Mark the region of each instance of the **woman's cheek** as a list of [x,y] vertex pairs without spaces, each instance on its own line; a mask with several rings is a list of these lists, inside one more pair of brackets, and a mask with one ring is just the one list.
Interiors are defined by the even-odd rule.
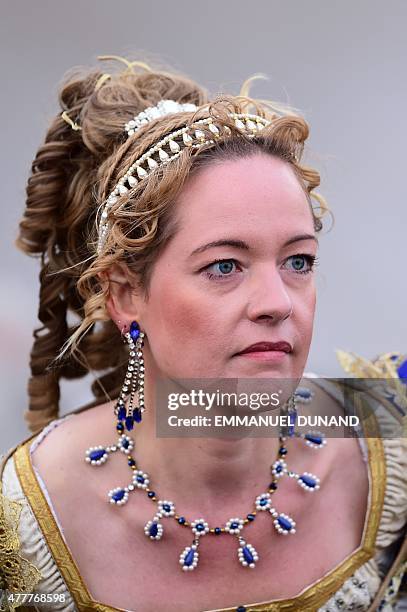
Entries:
[[170,289],[161,291],[160,300],[151,299],[146,320],[146,331],[152,354],[160,370],[169,374],[176,370],[177,375],[181,377],[189,374],[195,376],[206,370],[208,366],[219,354],[220,347],[225,345],[222,336],[225,328],[220,309],[202,296],[197,296],[182,290],[176,293]]

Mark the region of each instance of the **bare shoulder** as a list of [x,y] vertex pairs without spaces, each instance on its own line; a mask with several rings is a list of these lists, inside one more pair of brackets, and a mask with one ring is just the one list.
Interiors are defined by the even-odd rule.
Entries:
[[54,488],[66,479],[60,476],[68,476],[73,470],[77,475],[78,457],[83,458],[87,447],[98,444],[107,444],[111,441],[112,421],[112,404],[111,402],[73,414],[49,432],[35,449],[31,456],[33,464],[37,469],[42,477],[46,480],[46,484]]
[[[101,485],[98,471],[89,469],[89,465],[85,460],[87,447],[99,445],[108,445],[112,443],[113,401],[81,412],[75,413],[50,430],[33,452],[31,456],[32,463],[44,484],[51,503],[52,510],[55,514],[74,557],[82,560],[82,564],[86,569],[88,556],[95,552],[89,542],[88,534],[92,534],[92,525],[107,524],[109,504],[97,502],[106,500],[106,490]],[[108,481],[109,471],[112,467],[108,465],[104,473]],[[115,479],[114,473],[111,478]]]

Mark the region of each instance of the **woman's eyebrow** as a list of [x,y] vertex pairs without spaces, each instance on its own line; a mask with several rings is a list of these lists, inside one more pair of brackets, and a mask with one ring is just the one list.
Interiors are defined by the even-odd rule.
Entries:
[[246,250],[250,250],[248,244],[241,240],[227,239],[220,239],[206,244],[199,247],[192,252],[191,255],[201,253],[213,247],[226,246],[243,249]]
[[[229,239],[220,239],[203,245],[194,250],[191,254],[191,256],[196,254],[201,253],[211,248],[218,247],[227,246],[241,249],[246,250],[250,250],[249,245],[245,242],[241,240]],[[292,237],[284,243],[283,247],[287,246],[298,241],[309,240],[314,240],[318,245],[318,240],[315,235],[309,234],[300,234]]]
[[301,234],[293,237],[288,240],[284,243],[283,247],[287,246],[295,242],[299,241],[308,240],[312,240],[316,242],[319,246],[319,242],[316,236],[312,234]]

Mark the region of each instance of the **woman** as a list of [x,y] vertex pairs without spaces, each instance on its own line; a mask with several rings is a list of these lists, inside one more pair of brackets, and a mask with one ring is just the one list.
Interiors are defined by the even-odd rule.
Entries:
[[[286,610],[389,609],[392,595],[384,579],[387,572],[394,594],[403,569],[402,541],[407,512],[404,444],[391,438],[313,440],[309,445],[326,446],[315,454],[296,436],[236,439],[157,437],[155,428],[166,407],[157,402],[158,381],[199,378],[236,379],[276,378],[301,380],[311,341],[316,296],[313,275],[325,201],[313,191],[319,185],[319,173],[299,163],[308,128],[304,120],[288,110],[242,97],[222,96],[209,103],[206,91],[188,79],[125,60],[126,70],[110,76],[97,70],[69,74],[60,92],[62,113],[54,120],[33,164],[18,244],[27,253],[41,256],[40,321],[31,356],[30,407],[25,416],[34,435],[6,454],[2,471],[3,532],[11,547],[4,546],[0,574],[9,607],[28,603],[9,595],[23,591],[39,595],[32,602],[38,609],[170,611],[235,610]],[[78,378],[96,370],[105,371],[92,385],[96,401],[59,420],[59,378]],[[339,410],[335,392],[304,378],[312,410]],[[279,477],[286,474],[285,459],[301,488]],[[392,367],[399,366],[403,358],[397,355]]]

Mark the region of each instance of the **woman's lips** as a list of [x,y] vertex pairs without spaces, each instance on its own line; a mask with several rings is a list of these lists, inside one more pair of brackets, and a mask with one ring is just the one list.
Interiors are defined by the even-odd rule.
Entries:
[[274,343],[266,342],[262,342],[251,345],[240,352],[236,354],[236,356],[248,358],[253,360],[278,362],[287,357],[292,351],[292,347],[290,343],[286,341],[280,341]]
[[235,356],[242,357],[248,359],[260,361],[265,361],[278,362],[282,361],[289,356],[289,352],[273,350],[271,351],[256,351],[250,352],[240,353]]

